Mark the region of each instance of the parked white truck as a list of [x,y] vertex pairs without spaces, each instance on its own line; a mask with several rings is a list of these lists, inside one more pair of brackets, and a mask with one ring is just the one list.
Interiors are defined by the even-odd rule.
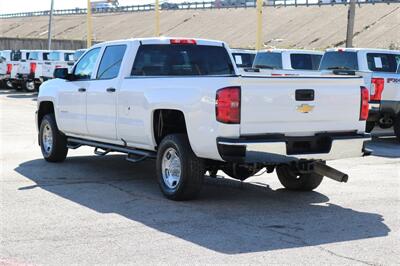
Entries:
[[84,145],[95,147],[95,154],[102,155],[115,151],[127,154],[127,160],[135,162],[148,158],[155,158],[159,186],[166,197],[175,200],[191,199],[199,192],[206,172],[214,177],[219,169],[235,179],[244,180],[265,168],[270,174],[275,168],[281,184],[288,189],[299,190],[312,190],[319,186],[324,176],[343,182],[347,181],[347,175],[326,165],[325,160],[362,156],[368,152],[364,147],[364,141],[369,139],[369,135],[364,133],[368,110],[368,90],[364,88],[362,78],[351,76],[297,77],[270,77],[240,76],[226,44],[219,41],[195,39],[151,38],[107,42],[95,45],[83,55],[75,65],[71,75],[66,68],[54,70],[56,78],[43,84],[38,95],[36,119],[39,133],[38,138],[43,156],[48,162],[60,162],[66,159],[68,149],[74,149]]
[[366,85],[370,91],[370,112],[367,124],[367,131],[370,132],[376,126],[383,128],[389,128],[393,126],[395,134],[400,142],[400,74],[397,70],[400,63],[400,51],[379,49],[347,48],[340,48],[336,49],[328,49],[321,61],[320,70],[342,70],[346,71],[350,70],[354,70],[357,75],[363,76]]
[[50,52],[46,61],[44,62],[42,72],[40,78],[42,82],[46,81],[46,80],[54,78],[54,70],[58,68],[68,68],[69,71],[71,71],[73,66],[75,62],[74,57],[74,51],[68,50],[56,50]]
[[28,55],[29,55],[29,51],[25,50],[4,50],[1,54],[2,59],[0,61],[0,79],[4,84],[6,88],[11,89],[18,89],[14,81],[15,81],[17,74],[19,70],[20,60],[26,60]]

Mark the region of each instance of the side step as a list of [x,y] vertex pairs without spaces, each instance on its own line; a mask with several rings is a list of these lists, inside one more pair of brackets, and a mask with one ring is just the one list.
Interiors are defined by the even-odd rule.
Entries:
[[[74,149],[78,148],[83,145],[88,146],[94,147],[95,149],[94,153],[99,156],[103,156],[111,152],[119,152],[127,154],[126,159],[131,162],[138,162],[148,158],[156,158],[156,152],[152,151],[148,151],[131,148],[124,146],[109,144],[95,141],[87,140],[76,138],[67,138],[68,148]],[[104,152],[99,151],[99,149],[103,150]]]

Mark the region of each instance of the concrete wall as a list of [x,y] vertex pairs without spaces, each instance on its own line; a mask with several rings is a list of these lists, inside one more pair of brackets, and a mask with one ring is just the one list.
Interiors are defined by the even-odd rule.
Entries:
[[[15,49],[48,49],[48,43],[47,39],[17,38],[10,38],[0,37],[0,50]],[[86,48],[86,42],[78,40],[52,40],[52,49],[69,50],[74,50],[84,48]]]
[[[343,46],[345,42],[348,6],[338,5],[337,6],[289,7],[265,7],[263,15],[263,40],[266,47],[324,49],[328,47],[334,47]],[[256,10],[252,8],[239,8],[235,9],[205,10],[189,10],[161,11],[161,31],[163,36],[178,36],[224,40],[232,47],[254,47],[256,32]],[[400,47],[400,4],[394,3],[389,5],[381,4],[357,6],[356,12],[354,45],[360,47],[393,48]],[[143,12],[103,14],[97,14],[93,16],[93,39],[98,40],[112,40],[136,37],[147,37],[154,36],[154,12]],[[48,17],[37,17],[0,19],[0,37],[41,38],[47,38]],[[54,16],[54,38],[59,39],[86,40],[86,17],[82,15]]]

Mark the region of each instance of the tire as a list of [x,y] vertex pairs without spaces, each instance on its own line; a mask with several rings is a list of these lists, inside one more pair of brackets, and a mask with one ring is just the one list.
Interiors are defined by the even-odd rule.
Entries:
[[366,132],[369,133],[373,130],[375,126],[375,122],[366,122]]
[[398,141],[400,142],[400,112],[395,119],[394,124],[393,126],[395,135]]
[[204,161],[196,156],[191,149],[189,141],[186,135],[182,134],[174,134],[166,136],[161,142],[157,154],[157,178],[161,191],[168,199],[175,200],[189,200],[195,198],[200,191],[204,180],[205,168]]
[[23,90],[26,92],[33,92],[37,91],[37,87],[34,81],[26,81],[23,86]]
[[290,190],[311,191],[317,188],[321,183],[323,179],[323,176],[314,173],[308,174],[298,174],[291,170],[288,165],[279,165],[276,169],[277,176],[280,182],[286,189]]
[[232,164],[230,164],[230,165],[223,169],[224,173],[231,177],[242,181],[256,174],[259,170],[255,171],[242,166],[236,166]]
[[61,162],[65,160],[67,156],[68,150],[66,137],[58,129],[55,118],[54,114],[48,114],[43,117],[40,125],[39,136],[39,140],[42,153],[45,160],[49,162]]

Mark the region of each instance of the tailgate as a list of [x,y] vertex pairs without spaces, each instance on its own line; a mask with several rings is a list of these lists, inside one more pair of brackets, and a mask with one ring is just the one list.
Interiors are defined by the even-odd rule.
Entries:
[[358,77],[331,76],[327,77],[241,77],[241,124],[240,131],[242,135],[284,134],[288,136],[311,136],[317,133],[326,132],[340,132],[357,131],[364,132],[365,121],[359,121],[361,96],[360,95],[360,86],[363,86],[363,79]]
[[0,75],[5,75],[7,71],[7,65],[6,61],[4,61],[0,63]]
[[22,74],[29,74],[30,72],[30,63],[28,62],[20,62],[19,64],[19,68],[17,73]]
[[55,66],[54,62],[45,62],[42,69],[42,76],[52,78],[53,76]]

